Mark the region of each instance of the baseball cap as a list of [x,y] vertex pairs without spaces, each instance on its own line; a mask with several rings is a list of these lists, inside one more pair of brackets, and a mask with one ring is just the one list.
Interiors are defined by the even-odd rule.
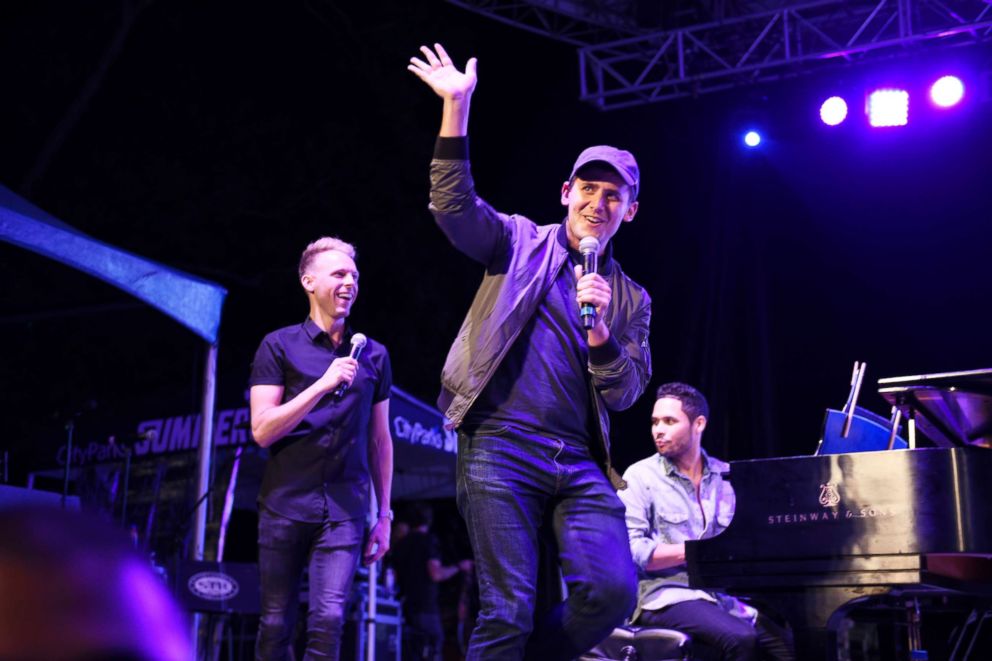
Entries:
[[578,170],[589,163],[598,162],[605,163],[615,170],[632,189],[632,200],[636,200],[639,190],[639,168],[633,155],[628,151],[607,145],[597,145],[585,149],[578,157],[574,164],[570,179],[575,177]]

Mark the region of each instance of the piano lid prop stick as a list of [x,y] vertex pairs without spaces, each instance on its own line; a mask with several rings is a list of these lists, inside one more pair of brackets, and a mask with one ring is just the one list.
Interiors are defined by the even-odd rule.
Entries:
[[891,427],[888,441],[887,450],[892,450],[894,446],[894,442],[897,435],[898,428],[901,420],[901,409],[897,406],[893,404],[890,422]]
[[859,362],[855,361],[850,381],[850,388],[847,400],[842,408],[842,412],[846,415],[852,407],[852,402],[854,395],[854,388],[856,384],[859,367]]
[[847,438],[849,434],[852,423],[857,401],[864,376],[866,368],[866,363],[855,361],[852,377],[852,389],[847,408],[847,414],[841,435],[842,438]]

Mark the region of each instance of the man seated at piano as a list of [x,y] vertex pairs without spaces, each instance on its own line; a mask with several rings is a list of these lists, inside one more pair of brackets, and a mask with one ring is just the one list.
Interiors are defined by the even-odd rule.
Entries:
[[681,383],[666,383],[658,389],[652,415],[652,435],[657,453],[630,466],[623,476],[628,487],[618,492],[626,507],[626,522],[632,554],[639,571],[639,596],[632,624],[680,630],[692,637],[697,658],[746,659],[793,659],[791,633],[752,607],[729,595],[689,588],[685,560],[685,541],[714,537],[730,524],[735,508],[735,495],[729,481],[722,479],[730,465],[707,454],[700,446],[709,414],[706,398],[694,387]]

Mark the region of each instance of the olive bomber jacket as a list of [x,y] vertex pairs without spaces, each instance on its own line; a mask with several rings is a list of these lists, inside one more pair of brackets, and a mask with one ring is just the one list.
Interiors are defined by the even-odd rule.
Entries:
[[[566,224],[538,225],[523,216],[501,214],[476,195],[468,160],[433,158],[431,165],[430,209],[443,232],[457,249],[486,267],[485,275],[446,359],[442,374],[442,391],[437,403],[453,427],[457,428],[568,260]],[[651,302],[648,293],[624,274],[612,258],[603,274],[612,289],[612,299],[604,318],[612,337],[603,347],[589,348],[590,393],[599,423],[599,443],[591,447],[615,488],[625,488],[622,480],[610,464],[608,410],[622,410],[631,406],[642,394],[652,374],[648,340]]]

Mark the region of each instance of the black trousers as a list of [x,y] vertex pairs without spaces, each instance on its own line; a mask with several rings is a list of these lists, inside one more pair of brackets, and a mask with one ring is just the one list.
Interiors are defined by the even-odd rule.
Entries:
[[643,611],[635,624],[672,629],[688,634],[693,640],[693,649],[695,658],[707,660],[748,661],[759,659],[774,659],[782,661],[791,661],[795,659],[791,632],[760,613],[755,626],[728,613],[714,603],[703,600],[692,600],[671,605],[656,611]]

